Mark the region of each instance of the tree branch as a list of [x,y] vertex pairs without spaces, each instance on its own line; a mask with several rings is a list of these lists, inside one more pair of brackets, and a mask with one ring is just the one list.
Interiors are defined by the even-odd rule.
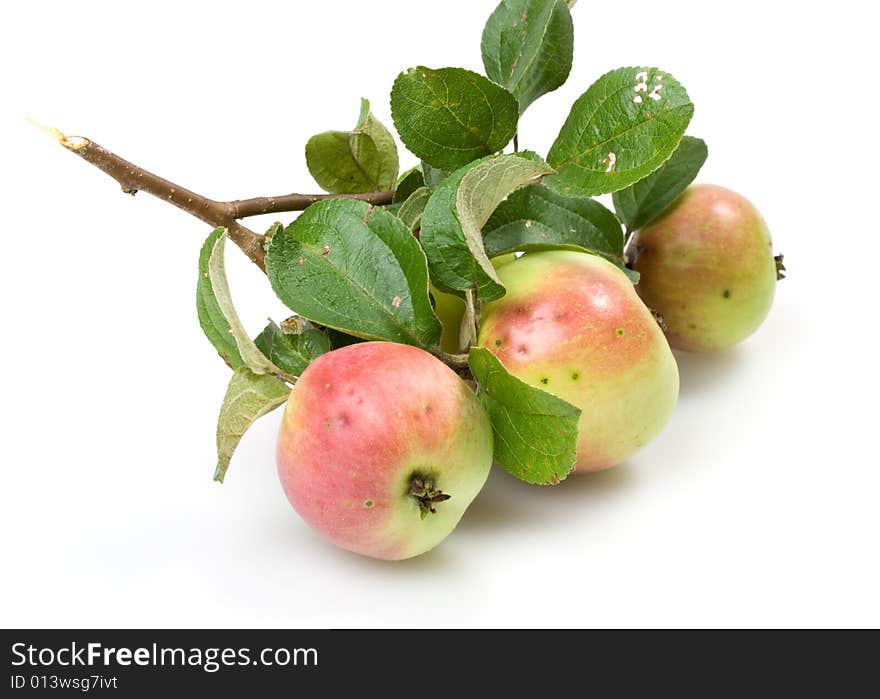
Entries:
[[386,205],[392,203],[394,193],[393,191],[359,194],[349,194],[345,195],[333,194],[290,194],[273,197],[260,197],[228,202],[232,215],[237,219],[272,213],[283,212],[301,211],[316,202],[328,199],[345,198],[360,200],[375,206]]
[[139,191],[143,191],[172,204],[210,225],[226,227],[229,238],[261,269],[265,272],[265,251],[263,247],[263,237],[240,224],[230,214],[229,204],[218,202],[198,194],[134,165],[87,138],[76,136],[67,137],[57,134],[62,145],[117,181],[124,192],[133,195]]
[[394,192],[383,192],[349,195],[317,194],[291,194],[274,197],[261,197],[231,201],[217,201],[198,194],[134,165],[89,139],[78,136],[68,137],[54,129],[46,129],[66,148],[116,180],[124,192],[132,195],[142,191],[168,202],[214,227],[225,227],[229,238],[261,269],[265,272],[264,236],[258,234],[238,222],[241,218],[271,213],[302,211],[315,202],[331,198],[354,198],[375,205],[391,204]]

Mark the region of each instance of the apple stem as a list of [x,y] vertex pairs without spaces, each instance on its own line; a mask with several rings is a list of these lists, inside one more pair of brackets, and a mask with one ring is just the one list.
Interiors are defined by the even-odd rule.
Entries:
[[448,500],[452,497],[436,487],[434,479],[417,474],[413,474],[410,481],[409,494],[416,499],[419,504],[421,519],[425,519],[430,514],[436,514],[435,504]]
[[478,336],[479,318],[479,310],[478,303],[473,290],[467,290],[464,295],[465,307],[465,312],[461,323],[459,340],[462,351],[467,352],[472,345],[476,344]]
[[458,370],[467,369],[469,365],[469,355],[466,353],[453,354],[444,352],[434,347],[426,347],[425,349],[454,370]]
[[624,243],[623,247],[624,253],[623,257],[625,265],[634,262],[635,253],[634,238],[634,231],[627,226],[624,235]]

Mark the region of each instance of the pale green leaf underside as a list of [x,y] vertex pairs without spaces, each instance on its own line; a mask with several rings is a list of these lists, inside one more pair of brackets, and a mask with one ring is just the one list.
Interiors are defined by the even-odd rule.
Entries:
[[480,299],[486,301],[500,298],[505,292],[484,250],[480,230],[491,213],[501,200],[518,187],[539,180],[548,170],[545,164],[512,155],[487,157],[469,164],[448,176],[430,198],[421,219],[420,241],[429,261],[432,283],[442,290],[459,293],[475,289]]
[[509,91],[478,74],[461,68],[430,69],[425,67],[419,67],[400,74],[394,84],[391,95],[392,118],[402,141],[413,154],[438,169],[449,171],[455,170],[478,158],[500,151],[507,145],[516,133],[519,109],[517,100]]
[[496,209],[483,229],[485,249],[490,258],[516,251],[524,252],[551,249],[564,249],[583,250],[597,254],[622,267],[624,238],[620,223],[614,214],[594,199],[569,197],[557,193],[542,184],[524,188],[514,193]]
[[213,230],[206,240],[201,249],[198,267],[199,274],[196,295],[196,303],[199,322],[206,336],[227,364],[234,370],[243,367],[244,363],[232,334],[230,326],[218,304],[208,274],[208,262],[218,240],[225,232],[225,228],[220,227]]
[[467,165],[446,177],[430,198],[421,218],[420,241],[429,262],[431,282],[442,291],[462,293],[469,290],[477,289],[482,299],[500,298],[505,292],[504,288],[485,273],[472,254],[465,239],[457,213],[457,194],[460,183],[469,170],[488,158]]
[[545,485],[556,484],[568,476],[576,462],[576,450],[580,409],[546,392],[528,385],[509,373],[495,356],[486,348],[471,348],[469,358],[470,369],[480,386],[480,395],[490,416],[495,436],[495,460],[513,475],[529,483]]
[[456,194],[456,212],[467,247],[482,270],[492,281],[501,287],[501,282],[484,248],[482,229],[498,205],[519,188],[537,183],[552,171],[547,165],[513,155],[501,155],[482,162],[468,171],[462,179]]
[[705,142],[695,137],[684,136],[679,146],[670,158],[657,170],[647,177],[625,189],[614,193],[613,198],[615,209],[622,220],[631,231],[645,226],[660,216],[694,180],[708,157],[708,149]]
[[393,214],[360,201],[337,199],[320,202],[311,206],[296,220],[274,238],[266,257],[267,274],[278,297],[298,315],[319,324],[368,340],[385,340],[425,347],[438,344],[441,327],[430,304],[427,264],[423,251],[406,226]]
[[411,231],[416,229],[420,226],[421,218],[428,201],[431,196],[431,190],[426,187],[421,187],[413,192],[403,203],[397,213],[397,215],[407,226]]
[[381,164],[378,168],[377,185],[377,191],[389,191],[394,189],[399,172],[399,158],[396,141],[387,127],[372,114],[369,101],[362,98],[361,103],[361,113],[356,130],[361,131],[373,140],[378,152]]
[[370,112],[368,100],[363,99],[358,123],[353,131],[329,131],[313,136],[306,144],[306,157],[308,169],[318,184],[329,193],[348,194],[393,190],[396,184],[399,166],[397,148],[392,135]]
[[223,482],[234,452],[244,434],[254,421],[284,403],[292,390],[281,380],[273,376],[255,374],[246,368],[240,368],[231,377],[218,418],[216,439],[218,462],[214,476],[215,480]]
[[571,196],[591,196],[618,191],[642,179],[661,166],[675,151],[693,115],[693,106],[683,86],[669,74],[655,68],[629,67],[614,70],[601,77],[575,103],[548,155],[548,163],[558,172],[547,178],[547,185],[559,192]]
[[225,229],[216,239],[210,254],[207,267],[208,277],[218,306],[229,327],[229,331],[234,341],[245,367],[257,374],[269,374],[280,375],[284,373],[267,358],[254,343],[242,325],[234,306],[225,272],[224,261],[224,251],[226,239]]
[[487,76],[513,93],[518,100],[521,113],[539,97],[560,87],[567,79],[571,70],[573,53],[573,24],[569,9],[564,0],[503,0],[489,18],[482,34],[482,59]]

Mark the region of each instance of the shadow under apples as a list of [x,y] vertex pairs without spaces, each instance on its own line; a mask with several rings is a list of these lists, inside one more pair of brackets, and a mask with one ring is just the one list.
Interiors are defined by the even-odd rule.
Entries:
[[715,391],[720,384],[736,379],[736,375],[744,362],[744,356],[740,347],[734,347],[723,351],[702,353],[674,350],[674,355],[679,367],[680,381],[680,393],[682,397]]
[[[381,574],[391,570],[398,575],[413,575],[422,578],[425,574],[450,575],[459,567],[457,564],[461,559],[455,555],[453,542],[445,540],[428,552],[411,558],[398,561],[386,561],[355,555],[353,563],[361,570],[369,570]],[[352,554],[348,554],[350,559]]]
[[535,522],[569,517],[573,508],[582,513],[594,501],[616,496],[633,484],[636,478],[635,470],[624,464],[608,470],[591,474],[573,474],[557,486],[544,486],[530,485],[518,480],[496,464],[484,489],[466,512],[459,527],[465,531],[478,531],[492,528],[529,527]]
[[595,504],[619,497],[638,480],[638,470],[634,465],[624,464],[608,470],[591,474],[573,474],[557,486],[543,486],[531,485],[518,480],[496,463],[484,488],[467,510],[450,538],[425,554],[402,561],[383,561],[352,553],[330,543],[304,525],[292,527],[289,518],[279,518],[276,531],[280,544],[283,548],[301,552],[307,550],[310,559],[327,559],[328,564],[345,567],[355,572],[371,575],[382,575],[390,571],[397,575],[421,577],[428,575],[449,575],[468,567],[468,560],[454,540],[461,534],[465,538],[488,535],[495,536],[500,529],[513,531],[532,528],[541,523],[570,521],[574,517],[583,517]]
[[277,534],[283,547],[299,553],[307,550],[309,559],[327,559],[327,563],[336,566],[343,566],[361,573],[382,574],[392,570],[396,574],[423,576],[430,573],[448,573],[456,569],[458,559],[447,541],[431,550],[416,557],[399,561],[386,561],[355,553],[337,546],[313,531],[306,525],[291,528],[289,519],[278,520]]

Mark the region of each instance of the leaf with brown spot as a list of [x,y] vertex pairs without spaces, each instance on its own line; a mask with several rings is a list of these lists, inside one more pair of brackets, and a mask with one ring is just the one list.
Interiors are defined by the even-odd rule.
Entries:
[[[442,329],[430,302],[427,262],[422,248],[400,219],[382,208],[352,199],[331,199],[314,204],[283,231],[275,235],[266,257],[267,274],[276,294],[296,314],[317,324],[368,340],[385,340],[423,347],[437,345]],[[303,259],[305,264],[295,264],[297,259]]]

